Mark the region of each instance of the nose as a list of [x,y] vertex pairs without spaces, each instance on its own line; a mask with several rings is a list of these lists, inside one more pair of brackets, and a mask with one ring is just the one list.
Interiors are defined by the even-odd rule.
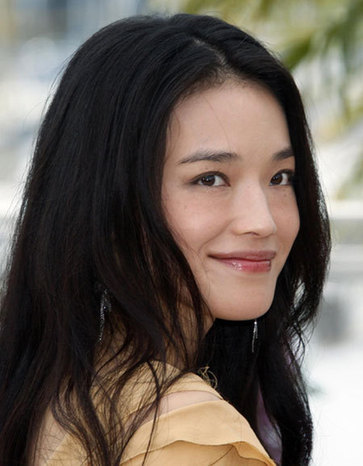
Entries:
[[233,197],[232,206],[230,227],[233,233],[237,235],[249,234],[261,237],[267,237],[277,232],[277,228],[266,190],[261,186],[255,183],[252,183],[236,191]]

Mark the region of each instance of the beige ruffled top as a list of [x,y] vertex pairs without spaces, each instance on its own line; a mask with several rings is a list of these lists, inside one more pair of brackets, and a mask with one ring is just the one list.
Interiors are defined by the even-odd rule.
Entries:
[[[194,374],[187,374],[174,383],[168,391],[167,396],[175,399],[162,409],[156,424],[146,461],[146,466],[205,466],[209,465],[230,466],[271,466],[275,465],[262,446],[245,418],[202,378]],[[42,439],[37,452],[38,456],[37,465],[56,466],[65,465],[70,466],[87,465],[87,460],[79,445],[70,434],[63,433],[56,426],[49,413],[43,428]],[[140,426],[126,447],[121,466],[142,466],[152,431],[153,421],[149,420]],[[148,382],[141,375],[132,386],[133,399],[130,405],[129,413],[135,412]]]

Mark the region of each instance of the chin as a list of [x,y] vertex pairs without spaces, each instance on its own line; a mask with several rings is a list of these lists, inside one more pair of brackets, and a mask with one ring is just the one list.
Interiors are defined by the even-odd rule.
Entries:
[[272,304],[272,300],[265,303],[250,303],[247,307],[245,302],[243,306],[238,308],[234,305],[229,307],[230,306],[225,306],[222,308],[215,309],[211,308],[210,311],[213,317],[219,319],[235,321],[252,320],[257,319],[261,317],[268,312]]

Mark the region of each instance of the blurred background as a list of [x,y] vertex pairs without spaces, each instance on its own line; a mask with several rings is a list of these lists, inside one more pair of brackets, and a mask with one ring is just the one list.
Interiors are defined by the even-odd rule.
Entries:
[[283,60],[293,73],[303,95],[316,146],[316,155],[332,221],[333,250],[330,274],[321,308],[321,316],[308,348],[305,369],[309,383],[313,413],[316,427],[314,457],[314,465],[327,466],[362,464],[361,454],[363,377],[363,83],[363,0],[307,0],[300,2],[281,0],[26,0],[0,0],[0,274],[3,270],[11,232],[40,120],[61,71],[72,53],[88,36],[107,23],[132,14],[174,13],[178,11],[216,15],[245,29],[258,37]]

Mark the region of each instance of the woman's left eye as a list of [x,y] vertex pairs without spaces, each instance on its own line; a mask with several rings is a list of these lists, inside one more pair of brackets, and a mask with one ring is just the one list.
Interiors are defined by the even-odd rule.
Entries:
[[293,182],[294,172],[290,170],[286,170],[280,172],[276,174],[271,178],[270,185],[276,186],[285,185],[291,185]]
[[195,184],[211,187],[222,186],[226,184],[226,182],[222,176],[217,174],[207,174],[200,177],[195,181]]

